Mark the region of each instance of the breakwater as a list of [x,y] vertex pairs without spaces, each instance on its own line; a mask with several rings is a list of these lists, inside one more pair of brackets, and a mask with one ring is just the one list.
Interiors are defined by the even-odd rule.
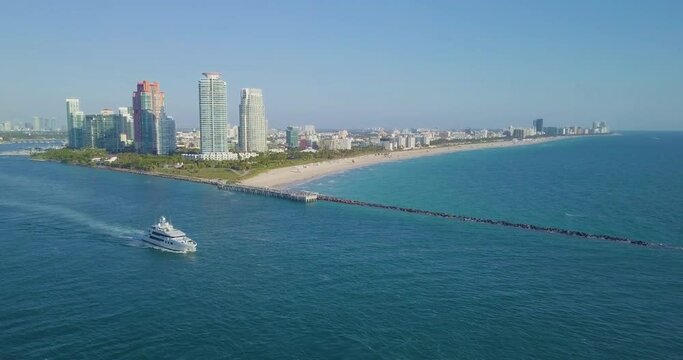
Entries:
[[672,248],[679,248],[659,243],[654,243],[622,237],[602,234],[596,234],[585,232],[551,227],[547,227],[530,224],[519,223],[515,223],[503,220],[497,220],[466,216],[433,211],[410,208],[353,200],[317,194],[317,200],[366,207],[383,209],[423,215],[456,220],[466,222],[485,224],[542,232],[589,239],[601,240],[624,243],[639,246],[661,247]]
[[279,198],[308,203],[318,201],[324,201],[349,205],[382,209],[443,218],[466,222],[484,224],[533,231],[583,238],[616,242],[645,247],[660,247],[680,249],[682,248],[667,245],[605,234],[597,234],[580,231],[521,223],[516,223],[507,221],[466,216],[434,211],[388,205],[341,198],[303,191],[292,191],[236,184],[221,183],[217,184],[219,189]]
[[307,203],[322,201],[389,210],[456,220],[464,222],[477,223],[533,231],[583,238],[616,242],[645,247],[656,247],[683,250],[683,247],[651,242],[604,234],[596,234],[587,232],[521,223],[516,223],[507,221],[466,216],[434,211],[359,201],[324,195],[312,192],[287,190],[227,183],[223,180],[198,178],[173,174],[126,169],[103,166],[95,166],[93,167],[142,175],[161,177],[191,182],[213,185],[222,190],[232,191],[278,198]]

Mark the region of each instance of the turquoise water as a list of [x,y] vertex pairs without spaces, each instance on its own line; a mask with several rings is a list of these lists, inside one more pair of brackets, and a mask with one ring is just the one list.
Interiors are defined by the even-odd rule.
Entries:
[[[327,203],[303,204],[221,191],[209,186],[28,160],[20,157],[0,157],[0,358],[334,358],[595,359],[667,359],[683,357],[683,252],[595,241]],[[349,198],[617,235],[675,245],[683,245],[683,133],[628,133],[622,136],[574,139],[526,147],[469,152],[379,165],[313,181],[304,188]],[[146,248],[134,238],[163,213],[199,242],[197,254],[179,255]]]

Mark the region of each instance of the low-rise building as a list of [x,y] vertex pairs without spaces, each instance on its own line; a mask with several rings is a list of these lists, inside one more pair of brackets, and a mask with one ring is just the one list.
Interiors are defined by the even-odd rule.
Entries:
[[224,152],[209,152],[211,153],[191,154],[183,154],[183,156],[189,159],[196,160],[207,160],[220,161],[239,160],[243,160],[258,156],[258,153],[246,153]]

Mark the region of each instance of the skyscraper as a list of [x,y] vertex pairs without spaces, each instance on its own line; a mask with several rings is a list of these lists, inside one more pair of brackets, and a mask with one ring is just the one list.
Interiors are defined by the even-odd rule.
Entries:
[[71,99],[66,99],[68,143],[70,148],[81,148],[84,146],[83,135],[84,114],[80,110],[79,99],[69,98]]
[[133,94],[133,112],[135,132],[134,136],[136,151],[143,153],[148,153],[159,154],[160,132],[160,123],[164,105],[164,92],[161,92],[158,82],[149,82],[145,80],[137,83],[137,89]]
[[242,152],[267,152],[265,111],[262,93],[262,89],[256,89],[244,88],[241,92],[241,101],[239,111],[240,115],[239,138],[239,145]]
[[299,128],[296,127],[288,126],[286,130],[286,139],[287,147],[290,149],[295,149],[299,147]]
[[36,116],[34,116],[32,129],[36,131],[51,131],[56,130],[56,122],[54,118],[48,118]]
[[173,154],[176,150],[176,128],[174,119],[164,113],[162,113],[160,124],[160,137],[159,149],[158,154]]
[[540,118],[533,121],[533,125],[535,129],[537,134],[541,134],[543,131],[543,120],[544,119]]
[[135,131],[133,113],[133,107],[118,107],[118,113],[121,118],[122,124],[121,123],[122,132],[125,136],[125,143],[132,143],[135,139],[134,135]]
[[199,101],[200,123],[200,145],[201,153],[222,153],[227,152],[227,135],[226,131],[228,124],[227,101],[227,83],[222,79],[220,73],[212,72],[203,73],[204,78],[199,80]]
[[57,129],[56,125],[56,121],[54,118],[50,118],[40,117],[41,130],[46,131],[53,131]]
[[44,130],[44,126],[42,117],[34,116],[33,121],[33,125],[32,129],[35,131],[39,131]]
[[113,114],[112,110],[104,109],[98,114],[86,115],[83,128],[84,140],[83,147],[92,148],[102,148],[113,152],[122,150],[122,144],[120,140],[120,130],[121,116]]

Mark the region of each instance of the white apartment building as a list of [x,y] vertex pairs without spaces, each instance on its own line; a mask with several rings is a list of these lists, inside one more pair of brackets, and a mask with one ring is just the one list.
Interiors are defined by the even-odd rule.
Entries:
[[241,101],[239,109],[240,116],[239,135],[239,146],[242,152],[265,152],[268,150],[267,145],[267,126],[265,116],[265,110],[262,93],[262,89],[247,88],[243,88],[241,92]]
[[228,123],[227,100],[227,84],[221,77],[221,73],[211,72],[203,73],[204,78],[199,80],[200,135],[200,148],[202,153],[223,153],[227,152],[227,131]]

